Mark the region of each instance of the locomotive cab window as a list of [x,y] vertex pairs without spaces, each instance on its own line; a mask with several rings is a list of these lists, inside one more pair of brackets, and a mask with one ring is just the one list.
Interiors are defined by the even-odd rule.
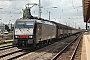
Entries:
[[16,24],[16,26],[14,27],[19,28],[33,28],[34,24],[34,22],[32,21],[17,21]]

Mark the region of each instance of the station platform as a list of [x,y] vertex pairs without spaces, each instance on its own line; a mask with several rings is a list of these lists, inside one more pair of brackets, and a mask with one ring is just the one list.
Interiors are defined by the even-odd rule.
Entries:
[[90,60],[90,33],[85,32],[85,34],[83,36],[82,48],[81,59],[82,60]]

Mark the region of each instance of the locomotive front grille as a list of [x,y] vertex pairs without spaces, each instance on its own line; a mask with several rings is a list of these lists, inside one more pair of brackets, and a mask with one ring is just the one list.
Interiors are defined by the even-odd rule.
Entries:
[[18,40],[18,45],[22,45],[23,46],[28,45],[28,41],[26,40]]
[[19,39],[18,41],[18,45],[27,46],[25,45],[33,44],[33,39]]

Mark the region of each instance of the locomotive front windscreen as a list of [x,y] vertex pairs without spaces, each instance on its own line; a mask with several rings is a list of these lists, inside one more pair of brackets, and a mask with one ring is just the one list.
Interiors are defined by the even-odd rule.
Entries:
[[34,22],[32,21],[17,21],[15,27],[16,28],[33,28],[34,24]]

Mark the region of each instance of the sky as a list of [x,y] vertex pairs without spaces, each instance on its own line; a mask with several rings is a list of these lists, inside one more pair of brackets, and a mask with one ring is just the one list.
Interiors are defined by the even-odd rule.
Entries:
[[[45,19],[49,19],[49,11],[50,13],[50,20],[53,21],[66,25],[70,26],[71,27],[77,28],[79,27],[83,29],[85,28],[85,24],[83,18],[83,13],[82,0],[40,0],[41,2],[41,7],[44,7],[42,8],[41,9],[41,13],[42,11],[41,16],[41,17]],[[3,8],[1,9],[0,10],[0,22],[7,24],[10,23],[15,23],[16,20],[22,18],[23,14],[22,10],[24,9],[26,4],[29,3],[34,3],[39,4],[39,0],[0,0],[0,8]],[[31,8],[31,13],[34,17],[35,16],[39,17],[39,12],[38,14],[39,8],[38,10],[38,5]],[[51,8],[53,7],[58,7],[56,8]],[[31,4],[30,6],[32,6]]]

